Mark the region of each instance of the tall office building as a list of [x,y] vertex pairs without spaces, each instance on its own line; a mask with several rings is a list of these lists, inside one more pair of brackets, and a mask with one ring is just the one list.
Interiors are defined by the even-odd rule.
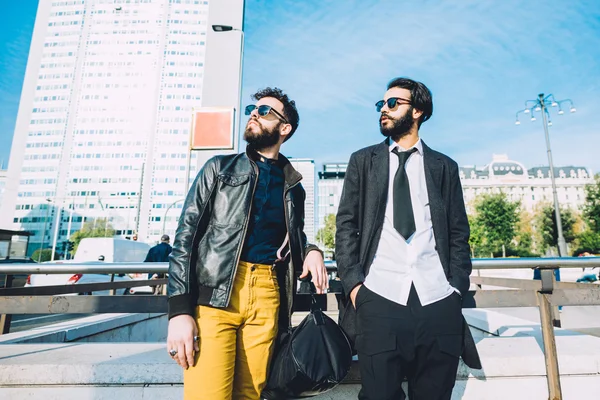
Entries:
[[[192,108],[201,105],[209,1],[191,0],[40,0],[16,125],[0,222],[1,227],[32,231],[31,248],[64,240],[86,222],[106,217],[119,236],[131,236],[138,231],[140,240],[155,241],[162,235],[166,209],[184,196]],[[172,231],[182,206],[180,201],[166,218],[167,227]],[[190,163],[194,169],[194,154]]]
[[293,166],[303,177],[301,183],[306,193],[305,208],[305,233],[309,243],[315,243],[315,182],[315,167],[314,160],[310,159],[294,158],[290,158],[290,161]]
[[5,190],[6,182],[7,171],[3,169],[0,169],[0,210],[2,206],[2,201],[4,194]]
[[347,163],[327,163],[322,166],[322,170],[318,174],[318,210],[317,231],[325,227],[325,217],[330,214],[336,214],[342,192]]

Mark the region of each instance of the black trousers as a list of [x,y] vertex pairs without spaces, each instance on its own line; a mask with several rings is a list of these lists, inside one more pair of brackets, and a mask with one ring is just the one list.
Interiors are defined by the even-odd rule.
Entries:
[[403,400],[407,397],[401,386],[404,377],[408,379],[408,396],[410,400],[450,400],[456,377],[459,360],[463,347],[461,299],[457,293],[432,304],[422,307],[415,289],[412,285],[407,306],[403,306],[381,297],[363,285],[359,290],[356,299],[358,331],[356,341],[362,385],[358,398],[362,400]]

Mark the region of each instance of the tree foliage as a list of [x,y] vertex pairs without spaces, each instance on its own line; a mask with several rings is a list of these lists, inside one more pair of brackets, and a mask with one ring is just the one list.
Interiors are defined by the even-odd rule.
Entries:
[[595,254],[600,254],[600,233],[595,232],[591,230],[587,230],[577,236],[577,242],[578,248],[573,253],[578,253],[582,251],[586,251]]
[[83,228],[71,235],[69,240],[74,242],[74,246],[73,253],[75,253],[79,244],[83,238],[109,237],[113,237],[115,233],[113,228],[108,221],[104,218],[98,218],[93,221],[89,221],[85,222]]
[[324,245],[325,249],[333,251],[335,248],[336,221],[336,214],[328,214],[325,218],[325,226],[317,231],[317,239]]
[[477,257],[488,257],[493,253],[497,253],[503,250],[515,245],[514,241],[517,235],[517,230],[520,219],[520,203],[516,202],[510,201],[505,193],[494,193],[492,194],[483,194],[477,197],[474,205],[475,213],[470,217],[471,231],[471,236],[470,243],[473,250],[473,254]]
[[600,234],[600,173],[595,178],[595,183],[586,186],[585,191],[586,195],[585,202],[582,209],[584,218],[591,231]]
[[[44,262],[51,261],[52,250],[50,249],[38,249],[33,252],[31,259],[35,261],[36,262]],[[58,255],[55,251],[55,260],[58,259]],[[41,255],[40,257],[40,253],[41,251]]]
[[523,257],[535,257],[539,255],[536,252],[537,250],[534,244],[535,233],[534,230],[534,215],[524,210],[522,210],[520,215],[515,238],[516,245],[511,254]]
[[[539,233],[541,237],[541,244],[543,252],[550,247],[557,247],[558,235],[555,210],[553,204],[545,204],[541,206],[535,220],[536,229]],[[572,243],[576,237],[574,230],[577,218],[572,209],[568,208],[561,208],[560,212],[564,238],[567,243]]]

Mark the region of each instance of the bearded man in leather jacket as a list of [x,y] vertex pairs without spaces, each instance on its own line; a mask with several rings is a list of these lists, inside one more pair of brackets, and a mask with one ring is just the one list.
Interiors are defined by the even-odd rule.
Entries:
[[304,232],[304,210],[305,192],[300,183],[302,177],[279,151],[281,146],[297,129],[299,118],[295,103],[278,88],[267,88],[252,95],[257,104],[247,106],[245,110],[250,117],[243,137],[248,144],[246,151],[240,154],[215,156],[207,162],[197,176],[187,196],[179,222],[170,259],[168,289],[169,322],[167,348],[170,354],[184,370],[184,398],[220,400],[231,399],[259,399],[267,380],[268,368],[277,334],[289,328],[297,273],[302,278],[311,275],[318,293],[325,293],[328,281],[321,251],[316,246],[308,244]]

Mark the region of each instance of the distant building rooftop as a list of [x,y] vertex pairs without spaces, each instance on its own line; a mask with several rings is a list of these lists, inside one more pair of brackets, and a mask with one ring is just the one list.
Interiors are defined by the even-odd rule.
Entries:
[[[512,180],[520,180],[549,178],[549,167],[545,166],[535,167],[527,169],[522,163],[515,161],[509,159],[507,155],[493,155],[493,159],[491,163],[481,167],[472,165],[460,167],[459,171],[461,179],[489,179]],[[591,174],[586,167],[577,166],[554,167],[554,175],[558,178],[590,178]]]

